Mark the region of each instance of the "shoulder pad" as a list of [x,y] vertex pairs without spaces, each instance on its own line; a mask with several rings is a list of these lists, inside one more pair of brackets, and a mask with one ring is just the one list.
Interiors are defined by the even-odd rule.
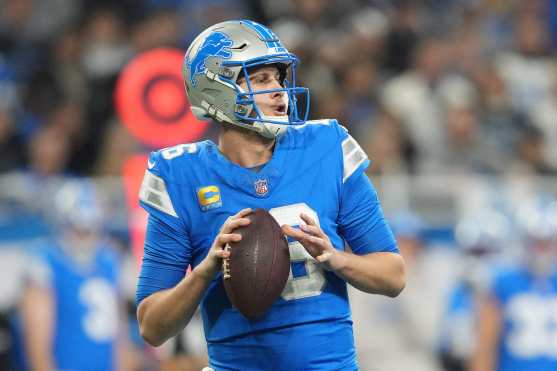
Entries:
[[338,135],[337,131],[339,126],[336,120],[332,119],[325,119],[321,120],[315,120],[307,121],[305,124],[301,125],[292,126],[294,132],[304,137],[312,137],[317,135],[323,139],[328,138],[332,139],[337,138],[338,141]]
[[173,217],[178,218],[178,214],[172,200],[169,188],[171,183],[176,181],[179,176],[180,163],[186,160],[187,154],[195,154],[198,150],[198,143],[191,144],[182,144],[152,152],[149,156],[147,164],[147,168],[139,192],[139,198],[142,203],[149,208],[153,208],[157,210]]
[[319,130],[319,134],[322,138],[323,143],[332,143],[335,145],[340,145],[342,149],[343,171],[343,175],[342,179],[343,183],[355,173],[368,167],[369,161],[368,156],[354,138],[349,134],[348,130],[335,119],[325,120],[314,121],[311,123],[322,124],[314,126],[319,127],[323,128]]

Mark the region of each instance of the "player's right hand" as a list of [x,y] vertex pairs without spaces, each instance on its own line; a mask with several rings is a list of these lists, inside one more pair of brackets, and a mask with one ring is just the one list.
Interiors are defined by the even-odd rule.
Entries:
[[222,226],[205,258],[196,268],[196,272],[203,275],[205,277],[212,280],[221,268],[222,264],[222,259],[230,256],[230,252],[224,248],[229,242],[237,242],[242,239],[242,235],[233,232],[236,228],[250,224],[251,220],[245,217],[252,212],[252,208],[247,208],[241,210],[237,213],[229,217]]

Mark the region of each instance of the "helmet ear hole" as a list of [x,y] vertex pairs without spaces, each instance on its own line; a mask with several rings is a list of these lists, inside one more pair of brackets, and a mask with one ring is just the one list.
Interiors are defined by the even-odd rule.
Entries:
[[[238,85],[242,82],[239,80],[247,78],[245,76],[244,70],[243,68],[239,71],[238,76],[236,79],[236,84],[238,84]],[[249,70],[248,73],[249,75]]]

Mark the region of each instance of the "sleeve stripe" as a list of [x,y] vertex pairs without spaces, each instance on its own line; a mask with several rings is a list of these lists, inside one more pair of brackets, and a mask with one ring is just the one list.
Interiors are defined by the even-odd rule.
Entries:
[[165,184],[163,179],[146,170],[139,194],[140,200],[149,205],[174,217],[178,217],[173,206]]
[[351,137],[349,135],[349,137],[345,139],[342,143],[343,155],[345,157],[350,153],[356,148],[358,147],[358,145],[355,140]]
[[357,142],[349,135],[342,143],[343,157],[344,170],[343,175],[343,183],[357,170],[359,166],[367,160],[367,156]]

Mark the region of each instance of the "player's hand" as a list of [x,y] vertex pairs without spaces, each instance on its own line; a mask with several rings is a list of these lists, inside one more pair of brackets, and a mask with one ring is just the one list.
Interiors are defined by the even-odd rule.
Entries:
[[340,269],[345,266],[344,265],[345,258],[342,253],[333,247],[328,236],[323,231],[320,227],[309,215],[303,213],[299,215],[306,224],[301,224],[299,229],[294,228],[289,225],[283,225],[282,230],[286,235],[299,241],[309,254],[319,262],[325,269],[333,271]]
[[230,256],[230,252],[223,248],[230,242],[237,242],[242,239],[242,235],[233,232],[237,227],[249,225],[251,221],[245,217],[251,213],[253,209],[246,208],[229,217],[221,227],[219,232],[215,238],[211,247],[206,257],[196,268],[196,272],[203,275],[205,277],[212,280],[221,268],[222,264],[222,259]]

